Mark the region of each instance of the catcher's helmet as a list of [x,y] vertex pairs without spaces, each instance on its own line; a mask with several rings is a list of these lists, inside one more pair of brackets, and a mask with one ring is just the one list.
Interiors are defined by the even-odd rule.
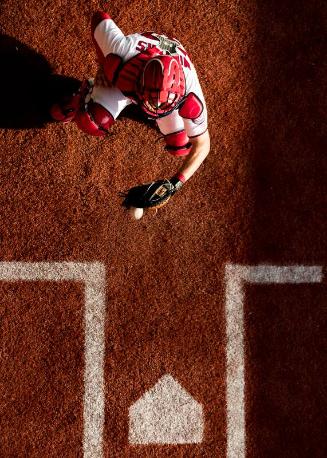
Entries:
[[137,95],[139,99],[142,110],[148,115],[153,118],[158,118],[168,114],[179,105],[185,94],[185,76],[181,65],[176,57],[165,55],[159,55],[149,60],[146,64],[138,82]]

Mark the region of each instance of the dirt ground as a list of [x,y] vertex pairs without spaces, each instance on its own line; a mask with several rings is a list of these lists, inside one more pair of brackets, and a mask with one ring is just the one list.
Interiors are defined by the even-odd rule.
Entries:
[[[106,268],[106,285],[103,456],[110,457],[289,457],[326,457],[327,449],[325,437],[326,373],[326,269],[327,260],[326,177],[326,65],[324,39],[327,15],[324,1],[261,0],[125,1],[102,2],[97,0],[66,2],[60,0],[0,1],[0,47],[2,100],[0,114],[0,264],[12,262],[101,262]],[[51,122],[47,111],[58,95],[73,90],[81,79],[94,76],[98,69],[90,34],[90,18],[97,9],[107,10],[125,34],[153,30],[178,38],[189,52],[198,73],[208,107],[211,150],[203,165],[167,206],[134,222],[123,211],[118,193],[138,183],[174,175],[181,162],[166,153],[157,131],[132,112],[123,113],[108,138],[98,139],[80,132],[73,123],[64,125]],[[83,284],[72,281],[14,281],[0,276],[0,457],[63,457],[100,456],[83,452],[84,347],[85,327]],[[245,372],[245,453],[228,448],[229,434],[226,401],[226,265],[321,266],[323,274],[320,284],[251,285],[245,288],[244,300]],[[166,374],[170,374],[203,407],[204,433],[199,444],[130,444],[128,409]]]

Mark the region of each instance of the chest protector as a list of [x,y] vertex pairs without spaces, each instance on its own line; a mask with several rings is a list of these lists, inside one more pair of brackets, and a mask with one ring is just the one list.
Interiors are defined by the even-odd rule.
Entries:
[[146,64],[152,58],[163,54],[158,48],[152,47],[136,55],[126,62],[119,56],[115,54],[110,54],[106,56],[104,64],[104,72],[107,80],[119,89],[125,96],[137,101],[136,91],[137,93],[137,85]]

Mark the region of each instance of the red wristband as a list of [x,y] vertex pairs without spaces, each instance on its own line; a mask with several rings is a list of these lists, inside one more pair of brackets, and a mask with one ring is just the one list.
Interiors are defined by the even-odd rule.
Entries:
[[186,182],[186,178],[185,177],[182,173],[178,172],[175,176],[176,178],[184,184]]

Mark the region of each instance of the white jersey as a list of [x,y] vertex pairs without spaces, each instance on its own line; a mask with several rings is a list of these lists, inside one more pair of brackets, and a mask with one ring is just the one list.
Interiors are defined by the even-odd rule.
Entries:
[[[119,56],[123,62],[127,62],[134,57],[150,48],[158,48],[165,53],[177,57],[182,66],[185,75],[186,91],[186,96],[191,93],[195,94],[202,104],[203,109],[199,117],[195,119],[188,119],[181,117],[177,108],[168,115],[161,118],[156,119],[157,125],[164,136],[184,129],[190,138],[198,136],[207,131],[207,110],[203,94],[196,71],[187,53],[182,45],[175,39],[170,39],[163,35],[159,35],[151,32],[142,34],[137,33],[125,36],[112,19],[105,19],[99,23],[94,32],[94,39],[99,48],[104,56],[111,54]],[[92,93],[92,98],[97,102],[102,104],[112,115],[116,119],[120,113],[125,107],[134,102],[133,98],[125,96],[117,87],[107,88],[95,86]]]

